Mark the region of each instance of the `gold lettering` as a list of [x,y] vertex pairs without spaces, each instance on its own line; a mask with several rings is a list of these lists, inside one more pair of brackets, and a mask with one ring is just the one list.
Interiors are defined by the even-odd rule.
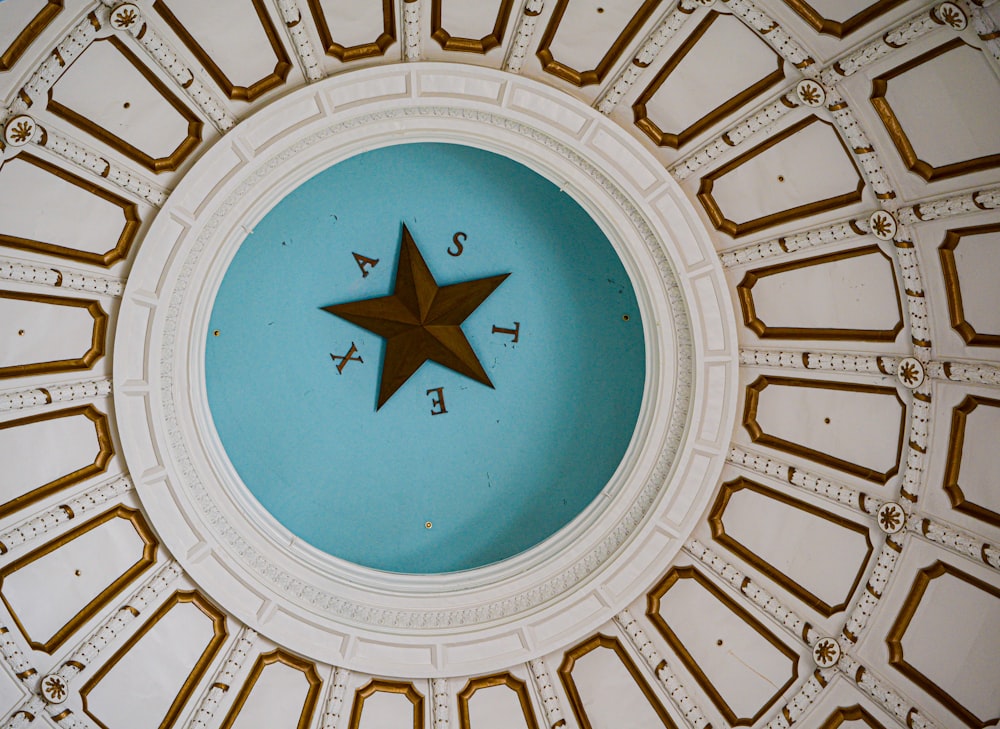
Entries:
[[453,238],[453,242],[457,249],[454,251],[449,247],[447,251],[449,255],[456,257],[460,256],[465,248],[461,242],[467,240],[467,235],[463,232],[456,232]]
[[369,276],[369,268],[373,268],[379,261],[379,259],[373,259],[354,252],[352,254],[357,264],[361,270],[363,278]]
[[492,333],[496,334],[497,333],[509,335],[513,337],[511,343],[518,343],[519,329],[520,325],[519,322],[514,322],[514,329],[499,327],[493,324]]
[[359,356],[355,357],[354,355],[357,354],[357,349],[354,342],[352,342],[351,347],[347,354],[343,356],[336,356],[331,353],[330,355],[335,364],[339,360],[341,361],[336,366],[339,374],[342,374],[343,369],[349,361],[358,361],[359,363],[363,363],[363,359]]
[[438,397],[432,397],[432,407],[431,414],[434,415],[443,414],[448,412],[446,408],[443,393],[443,387],[427,389],[426,394],[436,393]]

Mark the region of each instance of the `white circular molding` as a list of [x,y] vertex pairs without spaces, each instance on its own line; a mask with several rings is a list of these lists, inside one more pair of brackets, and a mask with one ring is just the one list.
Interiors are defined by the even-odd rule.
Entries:
[[796,85],[795,90],[796,96],[803,105],[814,108],[823,106],[826,101],[826,91],[820,83],[810,79],[804,79]]
[[831,637],[824,637],[817,641],[813,647],[813,655],[814,661],[819,668],[824,669],[834,667],[838,662],[841,655],[841,649],[837,640]]
[[868,221],[870,232],[878,239],[884,241],[892,241],[898,231],[898,225],[895,217],[889,212],[882,210],[877,210],[871,214]]
[[[434,62],[345,73],[291,93],[242,123],[213,146],[186,174],[154,221],[129,277],[115,337],[115,404],[125,458],[141,498],[166,546],[197,584],[242,621],[280,644],[317,660],[382,675],[437,677],[493,671],[545,654],[593,630],[637,598],[667,567],[704,511],[722,468],[736,415],[738,355],[734,311],[718,258],[690,203],[661,165],[621,128],[591,108],[533,81],[490,70]],[[208,318],[219,282],[246,233],[281,199],[311,175],[360,152],[387,144],[448,140],[509,156],[558,184],[590,213],[615,247],[638,295],[646,339],[647,375],[639,422],[624,461],[599,498],[560,532],[529,551],[498,564],[466,572],[424,576],[381,573],[331,557],[295,538],[259,506],[238,478],[215,433],[205,396],[204,351]]]
[[898,363],[896,372],[897,378],[902,385],[910,390],[918,388],[924,382],[926,374],[922,363],[916,357],[904,357]]
[[885,534],[896,534],[904,529],[906,521],[906,515],[901,505],[895,502],[885,502],[878,510],[876,516],[876,520],[879,527]]
[[4,140],[6,144],[12,147],[23,147],[30,143],[37,130],[37,125],[33,118],[27,115],[17,115],[8,120],[4,127]]
[[69,690],[66,680],[61,676],[56,673],[50,673],[43,677],[38,685],[43,699],[48,703],[54,705],[62,704],[67,699]]

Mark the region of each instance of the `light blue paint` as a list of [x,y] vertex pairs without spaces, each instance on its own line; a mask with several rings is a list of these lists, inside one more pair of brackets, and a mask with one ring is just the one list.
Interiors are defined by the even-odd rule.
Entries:
[[[209,403],[222,443],[245,484],[265,508],[290,531],[325,552],[375,569],[408,573],[449,572],[486,565],[520,553],[555,533],[588,505],[607,483],[625,453],[637,420],[645,374],[642,326],[630,281],[606,237],[577,203],[535,172],[502,156],[457,144],[403,144],[363,153],[320,173],[284,198],[244,241],[225,276],[215,302],[207,336],[206,372]],[[511,275],[466,321],[462,328],[495,385],[493,390],[433,363],[427,363],[376,413],[383,339],[319,309],[323,306],[391,293],[404,221],[440,286],[510,271]],[[346,355],[353,341],[365,363],[350,362],[339,375],[330,354]],[[447,413],[433,417],[428,389],[443,386]],[[364,279],[351,252],[380,260]],[[446,253],[457,231],[468,234],[460,258]],[[492,326],[510,327],[521,323],[519,342],[492,332]]]

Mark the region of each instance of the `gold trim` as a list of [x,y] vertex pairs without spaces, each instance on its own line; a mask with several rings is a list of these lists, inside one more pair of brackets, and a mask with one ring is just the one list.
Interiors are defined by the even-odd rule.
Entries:
[[732,114],[747,103],[784,79],[783,65],[785,60],[755,34],[750,34],[777,58],[777,69],[736,94],[713,109],[682,131],[675,133],[662,131],[656,123],[647,116],[647,105],[668,77],[672,74],[721,14],[713,9],[684,41],[667,61],[633,104],[634,122],[656,145],[678,149],[710,127]]
[[928,182],[1000,167],[1000,153],[992,154],[935,167],[919,158],[913,146],[885,96],[890,80],[957,48],[964,46],[977,50],[958,36],[951,40],[873,79],[870,100],[907,169],[916,174]]
[[154,158],[91,120],[55,100],[54,95],[58,81],[49,89],[47,110],[91,135],[127,157],[156,173],[176,170],[201,142],[203,121],[166,87],[165,83],[130,50],[121,39],[115,36],[97,39],[92,43],[109,42],[138,72],[188,124],[187,135],[168,157]]
[[830,35],[840,39],[873,21],[906,1],[904,0],[878,0],[844,21],[835,21],[823,16],[807,2],[803,0],[784,0],[785,4],[800,17],[818,33]]
[[563,661],[558,670],[559,677],[566,691],[569,702],[581,729],[594,729],[584,708],[584,704],[572,675],[576,661],[585,655],[599,648],[611,649],[626,669],[666,728],[676,729],[676,726],[658,698],[642,675],[639,669],[621,644],[618,638],[598,633],[565,652]]
[[[234,702],[221,725],[221,729],[230,729],[242,710],[244,705],[266,666],[277,662],[302,672],[307,680],[309,687],[297,725],[297,729],[308,729],[319,698],[322,683],[314,664],[286,652],[279,647],[269,652],[258,656],[250,672]],[[214,687],[222,687],[222,684],[213,684]],[[229,690],[226,685],[223,690]]]
[[0,71],[10,70],[28,48],[41,34],[44,30],[63,9],[64,0],[49,0],[18,34],[11,43],[0,55]]
[[[844,610],[857,589],[865,574],[874,549],[868,527],[815,506],[743,477],[739,477],[722,485],[716,500],[709,513],[708,522],[711,527],[713,539],[814,609],[826,618]],[[845,529],[863,535],[867,549],[851,585],[840,603],[831,606],[808,589],[768,562],[726,532],[724,523],[725,511],[733,494],[744,489],[825,520]]]
[[[848,340],[886,342],[894,342],[903,328],[903,311],[895,269],[892,259],[877,244],[749,270],[736,288],[745,325],[761,338],[828,340]],[[885,330],[795,327],[770,327],[757,316],[753,296],[753,288],[761,278],[819,265],[871,254],[879,254],[888,261],[896,300],[898,317],[897,322],[891,330]]]
[[85,308],[94,319],[91,344],[88,350],[78,358],[14,365],[0,368],[0,379],[12,378],[38,374],[50,374],[89,369],[104,356],[105,352],[108,319],[99,302],[92,300],[0,290],[0,299],[27,301],[48,305]]
[[[907,408],[894,387],[834,381],[760,375],[754,382],[747,385],[743,419],[742,423],[753,442],[837,469],[878,484],[884,484],[898,472],[902,453]],[[884,473],[766,433],[761,428],[756,419],[760,393],[769,385],[810,388],[884,395],[893,395],[900,407],[900,419],[896,458],[893,466]]]
[[886,636],[886,642],[889,652],[889,664],[930,695],[961,719],[967,725],[976,729],[996,724],[1000,720],[1000,716],[987,719],[980,719],[953,697],[905,660],[902,640],[931,581],[947,574],[995,598],[1000,600],[1000,589],[944,562],[938,560],[933,564],[918,571],[915,577],[909,593],[903,603],[894,623]]
[[837,729],[847,721],[862,721],[872,729],[887,729],[879,722],[865,709],[857,704],[850,707],[839,707],[833,711],[829,717],[822,724],[819,729]]
[[291,60],[280,40],[276,29],[262,0],[251,0],[259,21],[264,31],[276,59],[276,64],[272,72],[247,87],[234,85],[228,77],[173,13],[163,0],[155,0],[153,7],[203,66],[211,77],[230,99],[251,102],[265,93],[285,83],[292,66]]
[[[701,184],[697,196],[703,205],[714,227],[732,237],[741,237],[761,230],[823,213],[861,201],[865,183],[855,159],[832,123],[821,119],[815,115],[810,115],[782,130],[746,152],[701,178]],[[830,127],[858,177],[856,189],[852,192],[800,205],[740,223],[727,219],[712,194],[715,181],[743,165],[756,156],[788,139],[813,123],[821,123]]]
[[541,62],[543,70],[580,87],[601,82],[643,26],[650,18],[661,0],[645,0],[593,70],[580,71],[555,60],[549,48],[558,30],[570,0],[558,0],[542,36],[536,54]]
[[356,690],[351,712],[348,729],[358,729],[362,714],[364,701],[375,693],[382,692],[402,694],[413,704],[413,729],[423,729],[424,711],[424,697],[411,683],[390,681],[373,678],[364,686]]
[[326,54],[332,56],[344,63],[364,58],[382,56],[385,52],[396,40],[395,15],[393,0],[382,0],[383,18],[383,31],[374,41],[367,43],[346,47],[334,41],[322,7],[320,0],[308,0],[308,4]]
[[442,27],[441,18],[442,5],[444,0],[432,0],[431,7],[431,37],[439,43],[445,51],[469,52],[485,55],[488,51],[501,45],[513,6],[513,0],[501,0],[492,31],[480,39],[453,36]]
[[985,225],[957,228],[948,230],[942,243],[939,247],[939,253],[947,298],[951,325],[968,345],[1000,347],[1000,333],[980,333],[966,320],[965,315],[961,288],[954,251],[963,237],[1000,232],[1000,222]]
[[978,504],[968,501],[959,483],[960,470],[968,415],[981,405],[989,407],[1000,408],[1000,400],[971,395],[967,395],[959,405],[955,407],[952,413],[952,419],[943,484],[943,488],[948,495],[952,508],[996,527],[1000,527],[1000,513]]
[[[647,596],[647,615],[654,625],[726,720],[730,726],[748,726],[753,724],[768,711],[797,679],[799,655],[767,629],[762,623],[734,601],[699,571],[691,566],[671,568]],[[760,635],[792,663],[792,676],[774,692],[753,717],[738,717],[659,612],[662,597],[679,579],[693,579],[704,589],[737,617]]]
[[[0,571],[0,597],[18,628],[31,648],[51,655],[58,649],[83,625],[100,612],[140,575],[155,563],[158,543],[152,531],[139,511],[125,506],[119,505],[67,532],[5,566]],[[142,553],[138,560],[82,608],[50,637],[44,641],[35,640],[28,633],[3,590],[3,583],[6,578],[35,561],[61,548],[84,534],[117,518],[124,519],[132,524],[143,543]]]
[[459,729],[472,729],[469,712],[469,701],[476,691],[485,688],[504,685],[516,693],[524,716],[526,729],[539,729],[532,708],[529,694],[525,682],[515,677],[509,672],[471,679],[469,679],[466,685],[458,695]]
[[227,638],[226,616],[197,591],[178,590],[173,593],[149,618],[83,686],[79,691],[83,710],[100,729],[110,729],[88,708],[88,697],[90,692],[145,635],[172,609],[180,603],[192,603],[213,622],[213,636],[194,665],[159,725],[157,729],[170,729],[180,716],[182,710]]
[[73,485],[105,471],[114,453],[111,435],[111,429],[106,415],[98,410],[94,405],[89,404],[34,415],[18,419],[0,422],[0,431],[8,429],[50,420],[82,416],[94,423],[98,447],[98,452],[92,463],[20,495],[0,505],[0,519],[5,517]]
[[16,157],[7,161],[6,167],[20,160],[57,177],[120,208],[125,218],[125,224],[114,247],[102,254],[83,251],[65,246],[14,236],[0,232],[0,245],[68,259],[80,263],[108,267],[126,257],[141,225],[137,204],[73,174],[43,159],[23,151]]

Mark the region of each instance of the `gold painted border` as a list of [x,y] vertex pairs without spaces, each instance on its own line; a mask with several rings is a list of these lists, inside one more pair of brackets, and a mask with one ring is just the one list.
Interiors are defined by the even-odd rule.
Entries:
[[[770,578],[825,617],[829,617],[844,610],[857,589],[866,572],[873,550],[869,529],[863,525],[748,479],[741,476],[731,481],[723,483],[716,500],[709,513],[708,522],[711,527],[713,539],[737,555],[747,563]],[[733,494],[744,489],[825,520],[850,531],[863,535],[867,549],[852,584],[841,602],[831,606],[806,588],[762,558],[743,544],[725,532],[724,518],[726,509]]]
[[799,16],[818,33],[832,36],[841,39],[900,5],[907,0],[878,0],[844,21],[834,21],[823,16],[808,3],[803,0],[784,0],[785,4]]
[[558,30],[570,0],[558,0],[542,36],[536,54],[541,62],[543,70],[580,87],[601,82],[609,72],[642,27],[649,19],[661,0],[645,0],[599,62],[595,69],[579,71],[554,59],[550,50],[550,46]]
[[968,345],[1000,347],[1000,333],[978,333],[965,317],[962,293],[954,252],[962,237],[991,233],[1000,232],[1000,223],[951,229],[947,231],[944,240],[939,248],[939,253],[952,326]]
[[[43,485],[39,486],[0,505],[0,518],[3,518],[60,491],[105,471],[115,452],[111,437],[111,428],[106,414],[99,411],[94,405],[88,404],[63,409],[52,412],[46,412],[18,419],[0,422],[0,431],[50,420],[82,416],[94,423],[98,447],[98,452],[92,463]],[[6,551],[5,547],[0,554]]]
[[27,250],[71,260],[80,263],[102,266],[107,268],[126,257],[141,225],[137,204],[113,193],[89,181],[79,177],[43,159],[22,151],[19,155],[7,161],[7,165],[20,160],[41,169],[122,209],[125,220],[125,224],[114,248],[102,254],[83,251],[64,246],[10,235],[0,232],[0,244],[17,249]]
[[320,0],[308,0],[308,4],[326,54],[333,56],[342,62],[348,62],[364,58],[382,56],[385,52],[396,40],[395,13],[393,0],[382,0],[383,18],[383,31],[373,42],[346,47],[334,41],[321,4]]
[[[722,714],[730,726],[749,726],[757,722],[797,679],[799,655],[779,639],[760,622],[734,601],[700,572],[691,566],[671,568],[647,596],[647,615],[678,657]],[[660,614],[660,603],[663,596],[679,579],[693,579],[735,615],[770,643],[792,663],[792,674],[786,683],[778,688],[753,717],[738,717]]]
[[356,690],[351,712],[348,729],[358,729],[362,714],[364,702],[367,698],[378,692],[396,693],[404,695],[413,705],[413,729],[423,729],[424,715],[424,698],[411,683],[391,681],[373,678],[364,686]]
[[277,662],[298,670],[303,673],[308,683],[309,687],[297,725],[297,729],[308,729],[319,698],[322,682],[315,668],[315,664],[288,653],[280,648],[259,655],[233,704],[221,725],[220,729],[230,729],[237,718],[266,666]]
[[31,44],[35,41],[58,14],[63,10],[65,0],[49,0],[19,33],[5,50],[0,55],[0,71],[10,70]]
[[154,158],[84,116],[54,100],[53,95],[59,81],[49,89],[47,110],[93,136],[127,157],[156,173],[176,170],[201,142],[203,122],[177,97],[170,90],[126,45],[119,37],[111,36],[97,39],[92,43],[109,42],[143,77],[188,123],[187,135],[168,157]]
[[193,603],[212,621],[214,634],[192,669],[159,725],[158,729],[170,729],[179,717],[184,706],[191,696],[227,638],[226,616],[197,591],[178,590],[173,593],[149,618],[83,686],[80,690],[80,695],[83,711],[100,729],[110,729],[88,709],[88,694],[141,639],[176,605],[182,603]]
[[38,294],[0,290],[0,299],[20,300],[56,306],[86,308],[94,320],[91,346],[81,357],[70,359],[36,363],[13,365],[0,368],[0,379],[5,379],[37,374],[52,374],[70,371],[90,369],[105,353],[108,318],[98,301]]
[[639,670],[617,638],[599,633],[578,644],[566,652],[562,663],[558,670],[559,677],[566,691],[570,703],[581,729],[594,729],[585,711],[583,702],[572,675],[576,661],[597,648],[607,648],[613,651],[636,683],[665,727],[669,729],[676,729],[676,726],[658,698],[646,681]]
[[959,405],[953,409],[952,420],[943,485],[944,490],[948,494],[952,508],[1000,528],[1000,513],[966,500],[964,493],[959,484],[959,477],[968,415],[981,405],[991,407],[1000,408],[1000,400],[981,397],[974,395],[967,395]]
[[260,22],[276,59],[276,64],[272,72],[247,87],[234,85],[228,77],[173,13],[163,0],[155,0],[152,7],[163,19],[204,67],[210,76],[230,99],[251,102],[268,91],[285,83],[292,66],[291,60],[280,40],[277,31],[262,0],[251,0]]
[[[865,183],[855,160],[834,125],[814,115],[809,115],[798,122],[770,136],[763,142],[701,178],[701,183],[697,196],[704,207],[714,227],[732,237],[737,238],[765,229],[823,213],[861,201]],[[740,223],[727,219],[712,194],[715,181],[772,147],[784,141],[813,123],[821,123],[830,127],[855,171],[858,179],[856,189],[852,192],[804,204]]]
[[712,10],[676,50],[633,104],[634,123],[641,130],[657,145],[678,149],[713,125],[737,111],[741,107],[784,79],[784,59],[755,34],[751,33],[764,47],[771,51],[777,60],[777,69],[717,106],[685,129],[677,133],[665,132],[648,116],[646,106],[667,79],[702,38],[721,13]]
[[478,39],[453,36],[442,27],[441,15],[443,0],[432,0],[431,9],[431,37],[439,43],[445,51],[470,52],[485,55],[488,51],[501,45],[513,6],[513,0],[501,0],[491,33]]
[[[906,407],[894,387],[823,380],[760,375],[754,382],[747,385],[743,419],[742,423],[753,443],[757,443],[846,472],[872,482],[883,485],[898,472],[902,453],[906,419]],[[756,420],[760,393],[769,385],[810,388],[894,396],[901,408],[898,443],[895,464],[884,473],[766,433],[762,429]]]
[[[828,340],[848,340],[886,342],[894,342],[903,328],[903,308],[893,259],[876,244],[749,270],[737,287],[738,296],[745,325],[761,338]],[[878,253],[888,260],[896,299],[898,318],[896,325],[890,330],[794,327],[771,327],[757,317],[752,289],[761,278],[800,269],[871,254]]]
[[470,720],[469,707],[469,702],[472,696],[480,689],[501,685],[506,686],[516,693],[524,716],[526,729],[539,729],[538,725],[533,712],[529,694],[525,682],[515,677],[510,672],[506,672],[472,679],[469,679],[466,685],[458,695],[459,725],[461,729],[472,729]]
[[1000,716],[984,720],[977,717],[953,697],[904,659],[902,640],[916,612],[930,582],[947,573],[971,586],[1000,600],[1000,588],[978,579],[938,559],[934,564],[917,571],[909,593],[886,637],[886,641],[889,651],[889,664],[925,691],[961,719],[965,724],[976,729],[996,724],[1000,720]]
[[919,158],[913,146],[885,96],[890,80],[957,48],[964,46],[979,50],[967,43],[961,37],[957,37],[873,79],[870,100],[907,169],[916,174],[928,182],[1000,167],[1000,153],[992,154],[935,167]]
[[873,729],[887,729],[879,721],[860,705],[856,704],[849,707],[838,707],[823,723],[819,729],[836,729],[847,721],[862,721]]
[[[33,649],[51,654],[59,648],[83,625],[101,611],[140,575],[156,562],[157,539],[139,511],[123,505],[119,505],[80,525],[5,566],[0,572],[0,597],[24,638]],[[32,639],[2,589],[3,581],[9,576],[35,561],[61,548],[84,534],[117,518],[121,518],[131,523],[144,544],[140,558],[96,596],[44,642]]]

